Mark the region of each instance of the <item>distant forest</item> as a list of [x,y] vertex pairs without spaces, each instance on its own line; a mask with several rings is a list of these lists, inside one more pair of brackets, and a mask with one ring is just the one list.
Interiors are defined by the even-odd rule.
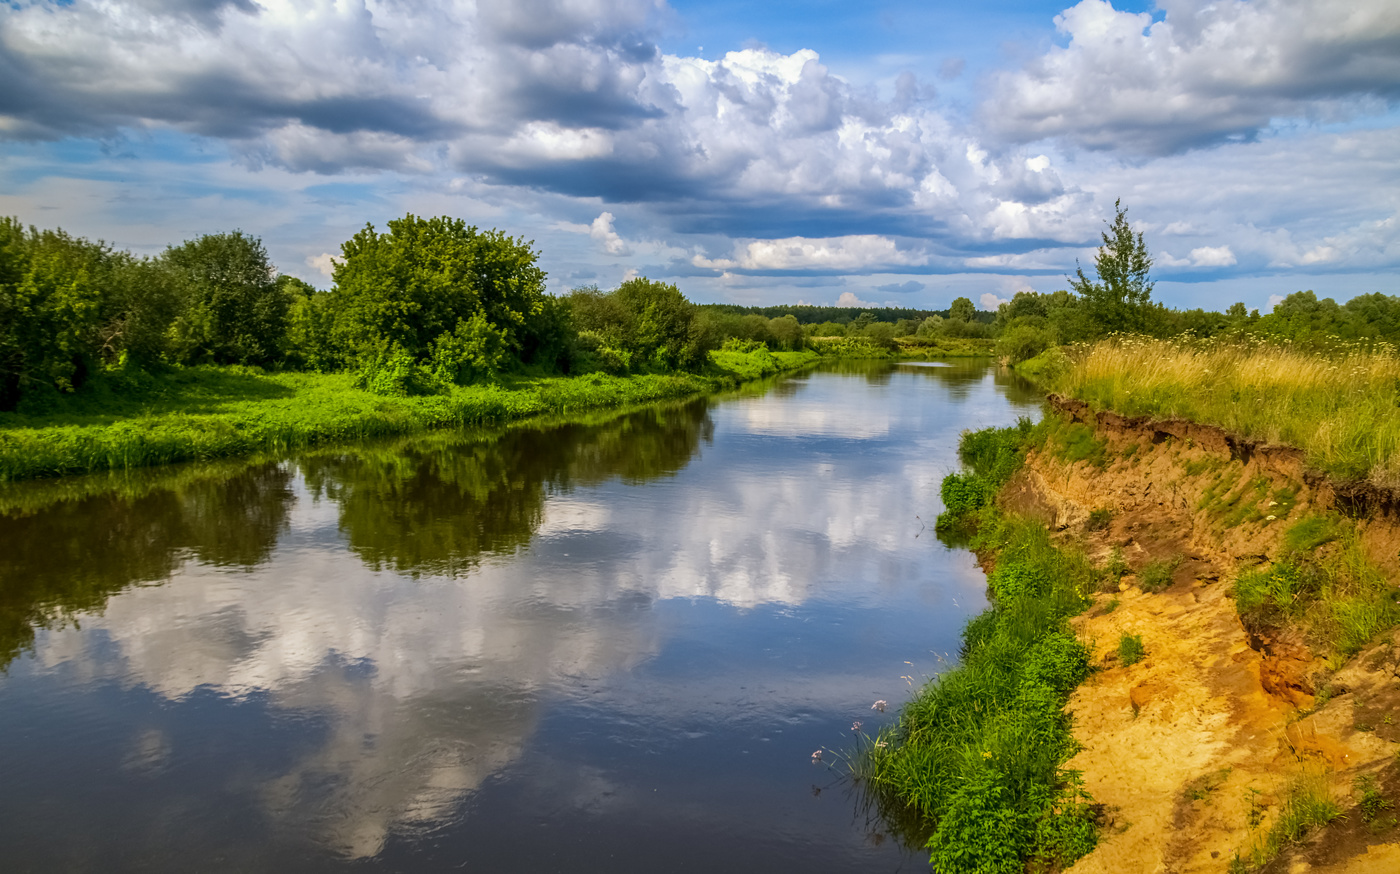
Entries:
[[[912,320],[921,322],[933,315],[943,319],[950,318],[950,310],[933,310],[893,307],[853,307],[812,305],[806,304],[751,307],[728,304],[701,304],[703,309],[739,316],[756,315],[770,319],[792,314],[802,326],[829,322],[835,324],[848,325],[862,314],[867,312],[875,322],[897,323],[901,320]],[[997,314],[991,311],[974,311],[973,320],[990,325],[995,319]]]

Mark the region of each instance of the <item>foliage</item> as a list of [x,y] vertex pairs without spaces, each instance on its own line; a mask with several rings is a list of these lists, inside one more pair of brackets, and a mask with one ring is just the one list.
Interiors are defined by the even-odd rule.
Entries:
[[936,528],[941,531],[951,531],[974,524],[979,511],[990,507],[997,492],[1024,463],[1024,445],[1035,426],[1028,419],[1022,418],[1015,427],[964,432],[959,442],[959,455],[968,470],[962,473],[950,473],[942,482],[940,493],[944,507],[936,522]]
[[[437,383],[421,364],[406,379],[428,379],[431,392],[378,394],[355,386],[357,374],[267,373],[254,368],[201,366],[174,368],[138,379],[115,391],[106,380],[92,389],[66,396],[45,414],[0,413],[0,481],[135,468],[193,460],[208,460],[482,423],[645,403],[723,389],[747,377],[716,369],[712,375],[662,374],[618,378],[602,374],[503,381],[499,384],[456,386]],[[764,352],[783,371],[809,365],[817,358],[810,352]]]
[[1052,346],[1034,357],[1024,361],[1017,367],[1017,372],[1039,384],[1051,384],[1067,373],[1071,366],[1070,360],[1060,348]]
[[1357,775],[1352,784],[1358,797],[1357,807],[1361,814],[1364,823],[1372,823],[1385,811],[1393,808],[1393,803],[1381,794],[1375,774]]
[[1298,843],[1315,829],[1325,825],[1342,815],[1340,806],[1330,792],[1325,777],[1304,775],[1295,780],[1288,788],[1279,812],[1268,833],[1254,845],[1250,854],[1251,866],[1257,870],[1263,867],[1287,846]]
[[[887,809],[906,809],[925,824],[934,871],[1023,872],[1029,863],[1064,867],[1094,847],[1098,830],[1077,774],[1062,767],[1076,749],[1062,705],[1070,692],[1088,675],[1089,653],[1068,628],[1067,618],[1083,608],[1093,569],[1082,556],[1057,549],[1043,526],[1030,521],[984,515],[981,544],[997,553],[997,567],[988,582],[995,598],[994,607],[970,621],[964,632],[961,664],[924,687],[901,711],[897,724],[857,750],[852,771]],[[983,474],[1006,468],[1004,445],[1016,428],[964,436],[964,456],[980,464]]]
[[1286,624],[1299,624],[1311,639],[1340,663],[1360,650],[1380,632],[1400,622],[1400,605],[1385,574],[1370,560],[1354,525],[1336,521],[1331,533],[1332,540],[1314,552],[1290,552],[1268,567],[1240,572],[1233,587],[1237,611],[1248,627],[1275,627]]
[[[599,369],[621,373],[631,369],[648,370],[693,369],[704,363],[706,353],[718,346],[726,332],[720,321],[710,318],[697,320],[695,308],[675,286],[638,277],[627,281],[611,292],[602,292],[595,287],[576,288],[569,298],[573,321],[578,330],[584,354],[580,356],[575,370]],[[738,333],[758,334],[753,339],[766,343],[772,337],[768,321],[757,315],[737,318],[738,325],[728,325],[730,337]],[[754,327],[744,331],[748,320],[752,320]]]
[[433,343],[430,359],[433,374],[438,381],[445,383],[469,384],[495,377],[509,357],[508,341],[504,330],[492,326],[480,311],[470,317],[459,321],[451,333],[443,333]]
[[285,286],[276,283],[276,273],[260,240],[236,230],[228,233],[210,234],[167,249],[161,258],[182,278],[183,303],[172,327],[174,359],[183,363],[246,364],[268,366],[279,362],[284,355],[291,298]]
[[1310,552],[1327,543],[1334,541],[1345,533],[1345,522],[1336,516],[1324,515],[1309,515],[1292,525],[1285,534],[1285,545],[1292,552]]
[[400,349],[418,363],[430,361],[435,348],[455,342],[442,338],[458,336],[459,324],[478,318],[500,337],[505,348],[518,355],[529,337],[538,335],[537,321],[546,314],[543,271],[536,266],[536,255],[530,244],[495,230],[483,231],[451,217],[425,219],[410,214],[388,222],[388,231],[382,234],[369,224],[342,246],[342,258],[335,268],[331,304],[334,315],[333,341],[362,361],[382,356],[386,350]]
[[1120,663],[1125,666],[1131,666],[1141,661],[1145,656],[1145,649],[1140,635],[1124,633],[1120,637],[1117,647],[1117,655]]
[[948,319],[966,322],[970,322],[974,320],[976,312],[975,306],[969,298],[965,297],[958,297],[952,303],[948,312]]
[[73,239],[61,231],[26,230],[16,219],[0,218],[0,410],[14,409],[24,395],[71,391],[80,384],[93,365],[93,336],[98,326],[102,308],[97,280],[110,253],[105,246]]
[[436,375],[402,348],[391,347],[364,358],[355,374],[354,387],[379,395],[401,397],[412,397],[444,393],[445,385]]
[[1096,508],[1090,512],[1085,523],[1086,530],[1093,531],[1098,531],[1107,529],[1111,522],[1113,514],[1111,510],[1107,508]]
[[1114,218],[1107,231],[1101,234],[1103,244],[1096,254],[1094,264],[1098,281],[1089,280],[1080,266],[1076,271],[1076,278],[1068,279],[1072,289],[1079,295],[1086,314],[1105,332],[1151,330],[1155,315],[1150,299],[1154,284],[1149,277],[1152,261],[1140,232],[1135,235],[1126,219],[1126,209],[1116,200]]
[[1019,364],[1042,354],[1053,345],[1052,339],[1046,331],[1023,324],[1007,331],[998,339],[995,352],[1013,366]]

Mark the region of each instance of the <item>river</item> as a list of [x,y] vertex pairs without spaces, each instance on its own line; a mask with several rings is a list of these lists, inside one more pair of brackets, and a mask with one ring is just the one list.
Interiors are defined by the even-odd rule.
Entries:
[[927,855],[901,846],[841,776],[840,752],[852,745],[854,721],[867,732],[891,720],[912,687],[945,666],[967,617],[985,607],[985,580],[967,552],[946,547],[933,536],[940,479],[955,466],[958,433],[1035,413],[1040,398],[1005,372],[975,361],[942,365],[849,363],[779,380],[764,389],[561,424],[534,423],[498,432],[441,433],[268,460],[9,487],[0,492],[0,851],[6,872],[322,871],[819,872],[927,870]]

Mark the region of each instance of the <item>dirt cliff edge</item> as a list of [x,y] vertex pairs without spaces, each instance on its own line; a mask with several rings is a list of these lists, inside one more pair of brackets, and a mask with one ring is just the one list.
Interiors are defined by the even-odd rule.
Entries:
[[[1082,771],[1087,788],[1104,807],[1107,825],[1099,847],[1070,870],[1111,874],[1242,870],[1282,814],[1290,788],[1305,778],[1325,782],[1346,816],[1283,848],[1262,870],[1285,872],[1400,872],[1400,759],[1400,637],[1394,629],[1376,639],[1343,667],[1329,663],[1303,634],[1286,628],[1245,628],[1237,613],[1230,586],[1239,571],[1280,557],[1289,524],[1311,513],[1343,512],[1361,518],[1358,534],[1372,560],[1392,581],[1400,576],[1400,504],[1392,494],[1353,484],[1340,485],[1308,470],[1298,449],[1246,441],[1211,426],[1096,413],[1077,401],[1051,396],[1054,414],[1090,427],[1105,449],[1097,459],[1072,461],[1048,451],[1032,451],[1023,470],[1001,495],[1006,508],[1036,516],[1103,562],[1116,562],[1127,571],[1076,622],[1077,632],[1094,647],[1099,668],[1068,703],[1082,749],[1067,767]],[[1121,665],[1115,650],[1123,634],[1140,635],[1147,655],[1137,664]],[[1378,800],[1358,809],[1358,778],[1374,777]],[[1143,591],[1143,573],[1156,574],[1154,592]]]

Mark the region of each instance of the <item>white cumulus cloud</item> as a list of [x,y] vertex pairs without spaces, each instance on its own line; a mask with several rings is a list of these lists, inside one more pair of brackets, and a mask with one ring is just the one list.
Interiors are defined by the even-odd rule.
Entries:
[[604,211],[590,225],[590,237],[599,243],[604,252],[611,255],[623,256],[631,254],[631,249],[623,238],[615,230],[613,213]]
[[1119,148],[1159,154],[1256,134],[1277,118],[1344,118],[1400,98],[1400,6],[1391,0],[1161,0],[1164,19],[1153,22],[1151,14],[1118,11],[1106,0],[1084,0],[1055,18],[1056,28],[1070,39],[1019,69],[995,75],[991,97],[981,109],[988,126],[1019,141],[1059,136],[1092,148]]

